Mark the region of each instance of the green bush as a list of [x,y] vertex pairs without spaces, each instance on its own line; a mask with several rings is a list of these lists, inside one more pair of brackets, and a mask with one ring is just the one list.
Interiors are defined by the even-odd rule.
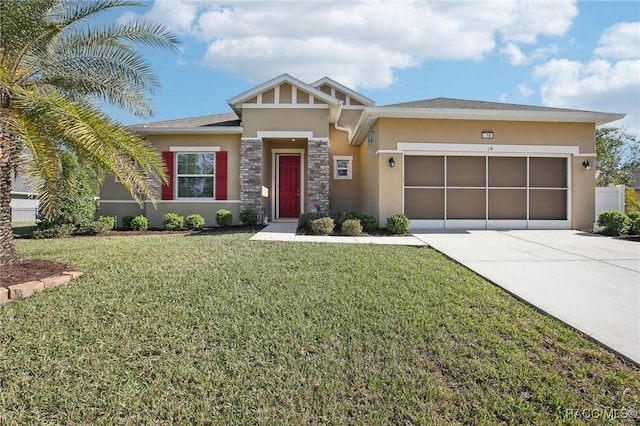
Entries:
[[363,231],[363,228],[361,224],[359,219],[347,219],[342,223],[341,230],[342,234],[350,236],[354,236],[361,235]]
[[76,233],[82,235],[94,235],[106,232],[112,229],[114,219],[110,217],[111,221],[105,220],[99,220],[102,219],[109,219],[109,217],[102,217],[98,220],[97,220],[84,224],[76,229]]
[[328,235],[332,233],[335,227],[335,223],[333,218],[326,216],[311,221],[311,230],[313,234],[320,235]]
[[231,225],[232,223],[233,218],[232,213],[231,211],[225,209],[221,209],[216,212],[216,222],[218,226],[223,227],[227,227]]
[[393,214],[387,218],[386,223],[386,229],[390,232],[396,234],[403,234],[408,232],[409,228],[409,219],[403,214]]
[[347,219],[346,214],[336,209],[334,209],[329,212],[328,216],[332,218],[334,221],[336,227],[339,228],[341,227],[343,222]]
[[134,218],[135,217],[130,215],[126,215],[122,217],[122,225],[125,230],[130,230],[131,228],[131,223]]
[[42,221],[37,224],[37,228],[33,231],[32,236],[35,239],[40,239],[57,238],[66,237],[72,234],[75,230],[76,226],[72,224],[57,224],[47,221]]
[[632,235],[635,235],[640,234],[640,211],[635,211],[627,214],[627,216],[629,219],[629,224],[628,233]]
[[377,218],[373,215],[357,211],[352,211],[346,214],[346,219],[358,219],[360,222],[364,231],[367,232],[372,231],[378,228]]
[[103,232],[109,231],[114,229],[116,224],[115,219],[115,217],[111,216],[100,216],[99,218],[98,216],[98,221],[102,223],[104,225],[105,229]]
[[178,214],[174,213],[166,213],[163,217],[163,225],[166,230],[173,231],[180,230],[184,225],[184,217]]
[[607,235],[616,236],[626,231],[629,224],[629,218],[624,214],[620,212],[612,210],[602,212],[599,216],[597,224],[604,227],[602,233]]
[[146,231],[149,227],[149,221],[145,216],[141,215],[140,215],[133,218],[130,223],[130,229],[134,231]]
[[205,220],[201,215],[197,214],[192,214],[188,216],[187,216],[185,220],[185,224],[187,228],[192,229],[201,229],[205,224]]
[[325,216],[325,215],[318,213],[311,212],[307,212],[300,215],[298,221],[298,228],[303,231],[312,232],[311,223],[312,221],[320,218]]
[[258,213],[257,209],[253,208],[249,208],[242,210],[240,213],[240,222],[246,225],[257,225],[258,223]]

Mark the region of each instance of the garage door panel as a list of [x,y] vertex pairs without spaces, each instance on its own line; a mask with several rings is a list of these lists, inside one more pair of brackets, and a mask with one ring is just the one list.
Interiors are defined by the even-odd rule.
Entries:
[[529,220],[567,220],[567,191],[563,190],[533,189],[530,189],[530,205]]
[[418,219],[444,219],[444,189],[434,189],[408,188],[405,191],[405,213],[409,218]]
[[464,187],[485,187],[486,175],[485,169],[486,165],[485,157],[453,156],[447,158],[447,186]]
[[449,188],[447,191],[447,219],[484,219],[486,214],[485,204],[486,200],[486,193],[484,189],[455,189]]
[[567,162],[566,158],[548,157],[531,157],[529,160],[529,171],[530,175],[529,182],[530,187],[547,188],[567,188]]
[[506,219],[511,220],[526,219],[527,215],[527,193],[526,189],[489,189],[488,214],[488,219]]
[[444,156],[406,156],[404,160],[405,164],[405,186],[444,186]]
[[488,187],[521,187],[525,188],[527,184],[527,157],[488,157],[488,174],[489,178]]

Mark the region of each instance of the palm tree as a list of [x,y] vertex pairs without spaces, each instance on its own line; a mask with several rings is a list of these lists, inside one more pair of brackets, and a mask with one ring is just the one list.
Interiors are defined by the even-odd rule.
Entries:
[[11,175],[18,169],[32,178],[39,194],[40,202],[45,211],[54,207],[57,182],[61,177],[61,152],[72,152],[84,166],[101,178],[108,174],[115,174],[139,203],[146,199],[154,201],[154,182],[166,180],[164,165],[158,153],[143,140],[103,113],[98,107],[99,101],[112,104],[145,118],[152,114],[148,97],[159,85],[148,63],[132,46],[138,44],[176,51],[179,43],[176,37],[162,26],[138,20],[121,25],[113,24],[94,25],[90,19],[101,13],[118,7],[139,5],[135,2],[120,0],[71,1],[67,0],[0,0],[0,266],[18,261],[12,236],[10,202]]

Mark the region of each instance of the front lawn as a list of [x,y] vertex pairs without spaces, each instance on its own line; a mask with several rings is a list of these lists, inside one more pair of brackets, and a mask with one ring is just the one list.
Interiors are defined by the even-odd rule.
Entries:
[[608,414],[592,424],[633,424],[627,415],[640,408],[640,373],[578,333],[528,307],[431,249],[387,246],[318,244],[248,241],[250,233],[218,235],[165,235],[16,241],[22,256],[61,261],[87,273],[84,277],[66,286],[36,294],[32,298],[0,306],[0,424],[424,424],[579,424],[584,413]]

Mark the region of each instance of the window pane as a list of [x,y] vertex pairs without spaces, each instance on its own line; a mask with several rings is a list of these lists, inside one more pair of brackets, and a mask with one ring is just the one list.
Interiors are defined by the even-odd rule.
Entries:
[[349,161],[347,160],[337,160],[337,168],[339,169],[343,169],[347,170],[349,166]]
[[198,175],[207,174],[214,174],[214,170],[215,154],[211,153],[194,153],[184,154],[178,154],[178,174],[194,174]]
[[178,197],[193,198],[213,198],[213,191],[214,179],[211,177],[178,177]]

